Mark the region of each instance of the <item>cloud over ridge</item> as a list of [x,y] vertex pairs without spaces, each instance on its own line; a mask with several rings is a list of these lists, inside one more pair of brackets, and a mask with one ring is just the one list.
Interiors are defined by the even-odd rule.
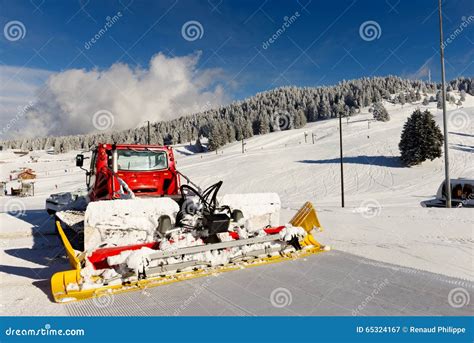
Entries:
[[152,57],[147,68],[137,67],[133,68],[123,63],[116,63],[104,70],[72,69],[50,75],[39,92],[37,99],[26,114],[24,133],[28,136],[63,135],[97,132],[98,128],[94,124],[94,114],[100,111],[110,112],[113,116],[113,126],[109,130],[122,130],[144,125],[145,120],[155,121],[170,120],[184,115],[199,112],[222,104],[227,101],[223,85],[223,72],[219,69],[199,69],[197,66],[201,53],[177,57],[171,57],[158,53]]

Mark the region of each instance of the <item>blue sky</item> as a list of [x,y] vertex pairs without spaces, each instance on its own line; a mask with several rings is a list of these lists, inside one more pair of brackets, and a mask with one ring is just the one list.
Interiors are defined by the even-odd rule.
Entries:
[[[134,67],[148,68],[151,57],[161,52],[170,58],[195,54],[200,57],[194,67],[199,70],[220,70],[220,79],[228,100],[240,99],[265,90],[285,85],[309,86],[330,85],[345,80],[367,76],[392,74],[404,77],[427,79],[428,68],[434,80],[439,80],[438,29],[437,0],[404,1],[400,0],[357,0],[325,1],[310,0],[288,1],[281,0],[255,1],[204,0],[200,1],[178,0],[145,1],[141,0],[97,1],[0,0],[0,24],[4,29],[0,39],[0,69],[3,83],[12,85],[0,87],[4,109],[13,98],[32,97],[31,92],[47,78],[50,72],[58,72],[70,69],[103,70],[118,62]],[[446,71],[448,79],[474,75],[474,21],[467,24],[446,47]],[[474,13],[474,2],[470,0],[445,1],[444,31],[446,38]],[[23,37],[17,40],[7,39],[5,28],[11,21],[19,21],[24,27]],[[198,22],[200,32],[195,40],[183,38],[182,27],[189,21]],[[107,23],[107,17],[112,17],[120,12],[121,16],[88,50],[84,47]],[[375,36],[361,36],[360,27],[367,22],[376,30]],[[204,87],[214,87],[211,81]],[[284,32],[276,32],[284,26]],[[269,43],[271,36],[277,39]]]

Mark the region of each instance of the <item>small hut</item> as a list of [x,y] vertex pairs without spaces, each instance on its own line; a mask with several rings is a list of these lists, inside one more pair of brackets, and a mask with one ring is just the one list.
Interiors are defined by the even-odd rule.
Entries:
[[18,179],[21,180],[29,180],[36,179],[36,175],[34,171],[33,170],[28,168],[24,170],[18,174]]

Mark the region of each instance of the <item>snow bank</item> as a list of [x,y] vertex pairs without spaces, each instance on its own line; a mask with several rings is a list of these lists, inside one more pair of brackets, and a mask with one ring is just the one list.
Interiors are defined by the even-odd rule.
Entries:
[[278,226],[280,222],[280,217],[281,201],[277,193],[250,193],[246,194],[227,194],[222,197],[219,203],[221,205],[227,205],[233,210],[237,209],[243,212],[245,220],[245,227],[251,232],[259,230],[268,225],[273,226]]
[[84,243],[86,251],[92,251],[101,245],[105,246],[139,244],[154,241],[156,238],[156,230],[159,224],[161,216],[169,216],[173,225],[179,208],[178,204],[169,198],[149,198],[145,199],[136,199],[93,202],[89,204],[85,216],[85,234]]

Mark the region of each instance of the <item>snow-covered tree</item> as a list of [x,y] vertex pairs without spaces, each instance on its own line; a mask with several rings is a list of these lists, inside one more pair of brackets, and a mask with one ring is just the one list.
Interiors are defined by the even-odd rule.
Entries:
[[375,103],[373,107],[373,118],[378,121],[382,121],[385,122],[390,120],[390,117],[388,112],[385,108],[382,103]]
[[437,107],[438,109],[442,109],[443,107],[443,103],[442,96],[439,96],[437,100]]
[[404,93],[400,93],[399,98],[398,96],[399,100],[399,103],[403,106],[406,102],[406,98]]
[[455,104],[456,100],[454,96],[451,94],[449,94],[448,99],[449,99],[449,103],[451,104]]
[[401,155],[401,161],[407,166],[413,166],[421,163],[428,159],[431,160],[442,156],[443,136],[431,113],[426,109],[423,113],[417,108],[408,119],[404,126],[399,144],[399,147]]

